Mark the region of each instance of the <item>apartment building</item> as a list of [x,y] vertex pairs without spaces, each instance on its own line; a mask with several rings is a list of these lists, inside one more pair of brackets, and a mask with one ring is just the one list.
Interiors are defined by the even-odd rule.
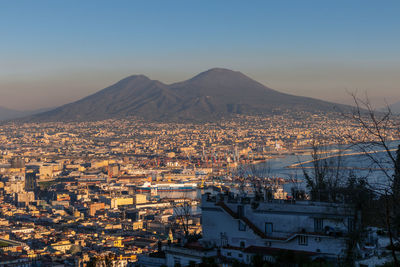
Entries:
[[320,258],[333,261],[345,256],[346,242],[350,233],[357,228],[360,215],[350,206],[342,204],[304,201],[291,202],[282,200],[256,201],[251,198],[222,194],[215,196],[206,193],[202,198],[202,220],[203,242],[220,248],[221,256],[231,259],[236,259],[247,264],[251,263],[252,256],[263,254],[265,260],[274,261],[274,257],[279,253],[286,252],[304,255],[315,259]]

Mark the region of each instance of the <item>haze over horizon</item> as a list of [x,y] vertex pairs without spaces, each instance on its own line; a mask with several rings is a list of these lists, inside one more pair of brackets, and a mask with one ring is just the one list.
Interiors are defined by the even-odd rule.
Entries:
[[238,1],[221,2],[207,1],[196,2],[178,1],[167,2],[151,1],[144,3],[129,1],[108,2],[104,1],[73,2],[36,1],[3,2],[0,11],[0,33],[2,37],[0,44],[0,106],[22,110],[59,106],[79,99],[102,89],[129,75],[142,73],[152,79],[170,83],[188,79],[195,74],[214,67],[221,67],[239,71],[267,86],[286,93],[312,97],[350,105],[352,101],[347,91],[367,92],[372,101],[378,105],[400,101],[399,85],[400,55],[399,17],[400,3],[396,1],[336,1],[331,3],[318,1],[293,1],[276,3],[264,1],[254,1],[251,5]]

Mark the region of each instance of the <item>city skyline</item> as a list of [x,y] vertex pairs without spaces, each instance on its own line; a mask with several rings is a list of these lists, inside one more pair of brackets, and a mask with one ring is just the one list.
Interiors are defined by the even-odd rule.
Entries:
[[358,267],[400,266],[400,74],[400,34],[400,1],[346,0],[226,1],[149,0],[0,1],[0,266],[115,267],[213,267],[351,266]]
[[17,4],[5,1],[0,12],[1,53],[0,76],[0,106],[22,110],[59,106],[79,99],[102,89],[127,76],[134,74],[143,74],[153,79],[168,83],[184,80],[199,72],[215,67],[222,67],[240,71],[269,87],[285,93],[308,96],[349,105],[353,101],[347,92],[367,93],[376,105],[391,104],[400,100],[398,92],[400,59],[397,52],[400,41],[397,31],[400,21],[397,15],[400,5],[394,1],[387,1],[383,4],[372,1],[337,1],[329,4],[316,1],[277,3],[256,1],[249,5],[234,1],[217,3],[204,1],[198,3],[153,1],[146,3],[121,1],[116,4],[99,1],[82,3],[41,1],[34,4],[28,1]]

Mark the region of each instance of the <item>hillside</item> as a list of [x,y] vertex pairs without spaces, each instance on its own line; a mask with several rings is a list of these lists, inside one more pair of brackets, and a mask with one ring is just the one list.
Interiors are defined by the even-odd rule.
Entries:
[[390,106],[391,111],[395,114],[396,114],[400,115],[400,102],[396,102],[398,103],[395,103],[391,105]]
[[0,107],[0,121],[11,120],[24,117],[35,114],[41,113],[49,110],[49,108],[34,110],[23,111],[19,110],[9,109],[4,107]]
[[83,99],[28,118],[33,121],[84,121],[101,120],[111,118],[124,118],[130,116],[134,116],[153,121],[206,121],[227,118],[236,114],[263,115],[289,110],[295,112],[299,111],[322,112],[333,112],[335,107],[340,105],[311,98],[285,94],[269,88],[239,72],[226,69],[216,68],[201,73],[188,80],[168,85],[158,81],[152,80],[142,75],[133,75],[122,80],[113,85]]

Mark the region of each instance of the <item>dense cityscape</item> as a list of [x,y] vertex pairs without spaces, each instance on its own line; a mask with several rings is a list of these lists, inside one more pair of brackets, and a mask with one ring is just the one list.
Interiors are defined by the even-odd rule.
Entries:
[[1,0],[0,9],[0,267],[400,267],[400,15],[400,1],[345,0],[259,1],[105,0],[65,1],[43,0]]
[[[1,184],[1,265],[11,266],[96,266],[102,262],[116,266],[181,266],[199,263],[208,258],[229,266],[237,262],[252,263],[252,259],[262,251],[271,257],[276,254],[266,251],[274,240],[284,240],[282,233],[275,232],[280,227],[269,222],[265,229],[256,225],[262,219],[246,211],[251,220],[239,215],[236,207],[230,207],[227,203],[250,203],[250,199],[260,193],[265,199],[283,214],[287,208],[284,204],[305,205],[302,209],[308,209],[306,202],[295,204],[294,192],[286,192],[282,185],[293,183],[293,177],[265,177],[261,165],[269,160],[287,155],[311,153],[314,139],[323,135],[326,144],[346,144],[348,134],[362,132],[354,122],[338,115],[332,120],[328,116],[303,113],[294,117],[289,114],[261,117],[242,116],[222,123],[189,124],[149,123],[133,119],[62,123],[4,123],[0,129],[1,162],[0,166]],[[324,209],[333,209],[329,204],[313,204],[320,219],[318,228],[298,236],[300,244],[311,238],[332,239],[334,228],[326,228],[331,216],[353,218],[351,208],[339,206],[344,212],[330,211],[324,225]],[[332,247],[318,248],[320,253],[303,252],[308,256],[315,256],[327,258],[343,257],[343,240],[334,236],[333,242],[340,242]],[[239,233],[222,231],[230,222],[215,218],[213,205],[218,205],[248,236]],[[254,177],[263,178],[258,193],[254,186]],[[282,251],[287,251],[293,244],[280,245]],[[306,229],[308,222],[304,221],[302,228]],[[286,211],[288,216],[299,216]],[[245,168],[246,176],[239,173]],[[259,237],[264,245],[257,244]],[[311,198],[306,194],[304,202]],[[232,241],[226,237],[234,235]],[[287,233],[293,230],[283,229]]]

